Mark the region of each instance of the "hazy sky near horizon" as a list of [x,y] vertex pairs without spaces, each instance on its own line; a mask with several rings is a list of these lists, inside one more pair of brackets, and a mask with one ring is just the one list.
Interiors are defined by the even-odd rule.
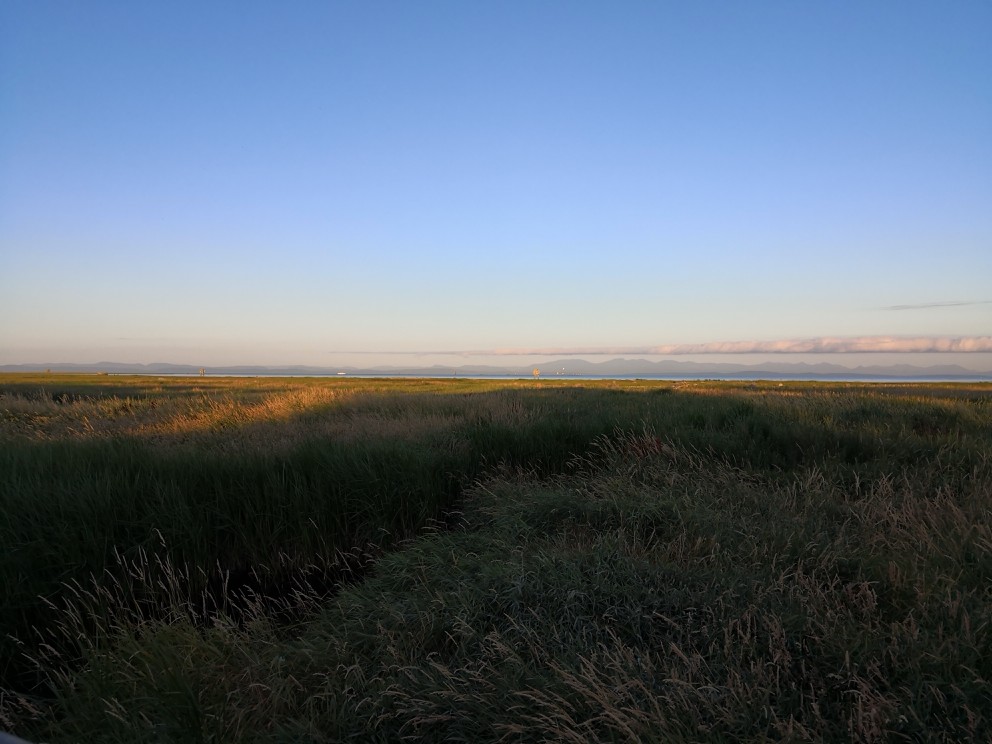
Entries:
[[[992,336],[992,5],[988,2],[506,2],[86,3],[11,0],[0,5],[0,363],[113,361],[338,365],[349,362],[419,363],[408,352],[521,350],[595,350],[847,337],[952,338]],[[990,367],[989,354],[953,354],[955,362]],[[950,358],[930,352],[916,361],[930,365]]]

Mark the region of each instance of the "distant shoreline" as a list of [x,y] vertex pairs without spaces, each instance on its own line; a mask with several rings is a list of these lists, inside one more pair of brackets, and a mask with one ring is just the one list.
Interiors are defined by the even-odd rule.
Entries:
[[956,375],[924,375],[912,376],[829,373],[825,374],[793,374],[764,371],[732,373],[662,374],[608,374],[600,375],[578,374],[563,374],[540,375],[510,373],[502,374],[433,374],[371,371],[339,373],[334,372],[210,372],[202,375],[196,372],[103,371],[94,369],[80,370],[0,369],[0,374],[50,375],[54,377],[73,375],[88,375],[187,378],[276,378],[299,379],[313,378],[330,379],[412,379],[536,380],[541,381],[557,380],[580,381],[587,380],[662,381],[677,382],[682,381],[803,382],[900,383],[992,383],[992,374]]
[[[687,381],[736,381],[825,382],[874,382],[961,383],[992,382],[992,375],[960,376],[915,376],[911,377],[889,376],[867,376],[823,375],[791,376],[771,373],[757,376],[749,374],[729,375],[710,374],[692,375],[545,375],[535,378],[531,375],[477,375],[473,374],[437,375],[384,373],[350,373],[345,375],[329,374],[207,374],[202,377],[219,378],[229,377],[242,378],[303,378],[418,379],[537,380],[541,381],[556,380],[604,380]],[[139,373],[143,376],[199,377],[199,375],[181,374],[170,375]],[[115,375],[129,373],[109,373]]]

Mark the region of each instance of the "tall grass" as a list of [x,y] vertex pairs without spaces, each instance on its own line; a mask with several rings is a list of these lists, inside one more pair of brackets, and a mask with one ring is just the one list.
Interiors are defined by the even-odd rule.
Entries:
[[[992,412],[989,388],[643,383],[587,385],[453,381],[165,381],[69,378],[45,381],[3,378],[0,408],[0,538],[8,548],[0,565],[0,621],[6,630],[6,724],[64,740],[248,740],[257,734],[320,741],[351,735],[370,737],[619,739],[627,737],[876,738],[935,730],[947,739],[988,732],[989,509]],[[318,612],[325,591],[376,559],[374,574]],[[465,530],[430,532],[452,508],[465,512]]]

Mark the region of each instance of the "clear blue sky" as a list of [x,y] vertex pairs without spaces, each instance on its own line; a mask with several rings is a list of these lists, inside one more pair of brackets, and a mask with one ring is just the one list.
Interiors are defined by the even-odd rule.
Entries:
[[[627,348],[822,337],[992,336],[992,2],[960,2],[266,2],[167,3],[6,1],[0,5],[0,363],[78,361],[344,364],[357,358],[343,353]],[[398,357],[369,354],[365,361],[397,361]]]

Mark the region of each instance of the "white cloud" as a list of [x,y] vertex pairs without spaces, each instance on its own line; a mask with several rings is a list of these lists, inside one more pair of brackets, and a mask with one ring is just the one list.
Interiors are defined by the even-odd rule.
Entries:
[[647,346],[506,348],[482,350],[339,352],[344,353],[358,353],[475,356],[572,356],[639,355],[665,356],[719,354],[794,354],[875,353],[992,353],[992,336],[937,336],[915,337],[889,336],[865,336],[861,337],[822,337],[765,341],[737,341]]
[[992,336],[964,337],[922,337],[869,336],[865,337],[825,337],[770,341],[754,341],[654,346],[651,353],[661,355],[727,353],[735,354],[742,353],[905,353],[978,352],[992,352]]

